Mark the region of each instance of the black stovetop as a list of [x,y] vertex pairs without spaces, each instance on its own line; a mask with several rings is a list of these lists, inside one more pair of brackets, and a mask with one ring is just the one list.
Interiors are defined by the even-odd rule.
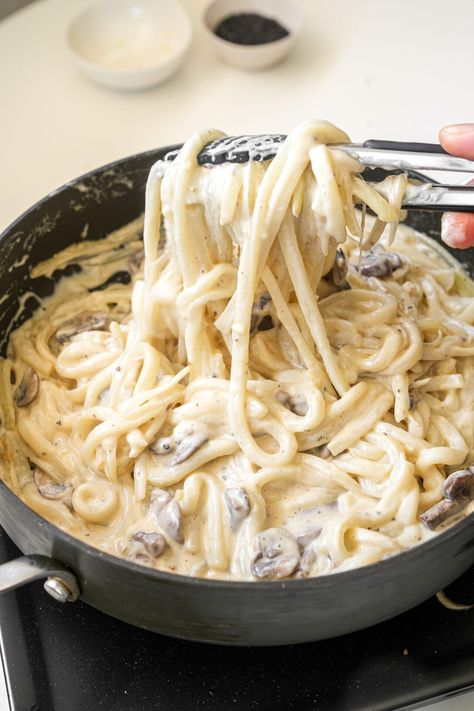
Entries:
[[[40,582],[0,597],[0,626],[4,666],[10,689],[11,708],[17,711],[189,711],[197,709],[268,711],[382,711],[418,706],[474,687],[474,611],[456,612],[447,610],[434,598],[395,619],[347,636],[315,643],[273,648],[232,648],[179,641],[138,629],[108,617],[79,602],[60,605],[43,592]],[[466,602],[474,600],[474,572],[473,568],[446,591],[457,602]],[[0,529],[0,563],[19,555],[19,551]]]

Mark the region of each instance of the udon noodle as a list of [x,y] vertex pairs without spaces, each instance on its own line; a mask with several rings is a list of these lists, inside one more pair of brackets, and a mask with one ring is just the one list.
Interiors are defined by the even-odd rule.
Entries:
[[[7,358],[1,362],[2,471],[4,480],[29,506],[51,522],[102,550],[168,571],[210,578],[257,579],[314,576],[371,564],[421,542],[474,509],[467,492],[473,475],[474,311],[471,284],[459,266],[424,236],[398,224],[407,177],[398,174],[372,186],[361,178],[362,165],[330,145],[349,141],[345,133],[330,124],[320,121],[303,124],[292,132],[273,160],[199,167],[196,159],[203,146],[223,134],[204,130],[187,141],[174,161],[158,161],[149,174],[144,217],[97,242],[83,240],[33,269],[33,276],[53,276],[73,264],[82,268],[74,276],[65,276],[32,317],[11,334]],[[463,497],[446,485],[448,475],[463,479]],[[132,276],[130,284],[117,283],[111,276],[126,269]]]

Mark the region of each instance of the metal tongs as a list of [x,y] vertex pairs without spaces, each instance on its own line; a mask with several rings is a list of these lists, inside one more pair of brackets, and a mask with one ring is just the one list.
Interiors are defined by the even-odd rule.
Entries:
[[[334,144],[329,147],[344,151],[369,169],[381,169],[387,171],[406,172],[411,181],[407,187],[402,204],[402,208],[444,211],[453,210],[460,212],[474,212],[474,186],[445,184],[434,182],[420,171],[451,171],[467,173],[474,173],[474,161],[449,155],[439,144],[421,143],[411,143],[377,140],[368,140],[361,144]],[[198,164],[203,165],[216,165],[224,163],[242,163],[251,161],[264,161],[273,158],[286,137],[280,134],[271,135],[228,137],[218,139],[206,145],[198,156]],[[179,151],[174,151],[166,155],[165,160],[173,160]]]

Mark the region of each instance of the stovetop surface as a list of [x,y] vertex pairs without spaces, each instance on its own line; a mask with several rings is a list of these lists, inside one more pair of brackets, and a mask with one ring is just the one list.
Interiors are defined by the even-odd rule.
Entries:
[[[385,711],[417,706],[474,686],[474,610],[461,612],[448,611],[434,598],[395,619],[347,636],[309,644],[267,648],[236,648],[198,644],[171,639],[133,627],[104,615],[82,603],[60,605],[43,592],[40,582],[0,597],[0,626],[5,669],[14,711],[170,711],[202,709],[267,711],[316,709],[320,711]],[[473,568],[445,591],[459,603],[474,600],[474,572]],[[20,554],[0,528],[0,563]]]

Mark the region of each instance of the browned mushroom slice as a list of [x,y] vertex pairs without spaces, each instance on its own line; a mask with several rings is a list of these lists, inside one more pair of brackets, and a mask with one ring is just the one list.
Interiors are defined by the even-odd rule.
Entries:
[[320,534],[322,529],[318,527],[310,531],[305,534],[298,536],[296,540],[301,551],[305,550],[318,538]]
[[469,469],[460,470],[449,475],[444,482],[443,491],[445,498],[449,500],[467,504],[474,499],[474,467],[467,468]]
[[185,436],[176,444],[175,453],[170,462],[170,466],[174,466],[183,462],[190,457],[208,441],[207,437],[201,433],[192,433],[187,436]]
[[312,547],[310,547],[302,553],[298,567],[298,572],[301,577],[307,577],[309,576],[317,558],[317,551]]
[[108,326],[108,313],[98,311],[96,312],[84,311],[75,317],[64,322],[56,331],[55,336],[58,342],[62,344],[66,342],[76,335],[85,332],[95,330],[105,330]]
[[328,276],[332,281],[337,290],[346,290],[351,288],[347,281],[348,267],[347,261],[344,253],[342,249],[338,246],[336,253],[332,269]]
[[289,400],[287,405],[291,412],[296,415],[303,417],[307,414],[309,407],[306,398],[299,396],[292,396]]
[[270,294],[267,292],[262,292],[252,307],[250,326],[250,335],[252,335],[258,330],[268,330],[273,327],[273,322],[270,315],[272,304],[272,300]]
[[278,579],[288,577],[294,572],[298,565],[300,557],[300,551],[296,540],[289,532],[282,528],[271,528],[259,533],[255,540],[255,552],[251,564],[251,571],[254,576],[260,578],[267,578]]
[[400,256],[394,252],[386,252],[380,249],[373,249],[363,254],[361,260],[360,265],[356,265],[356,268],[362,276],[382,278],[390,275],[402,266],[403,262]]
[[163,553],[167,545],[166,540],[163,535],[157,532],[150,532],[138,531],[132,536],[132,540],[140,545],[140,546],[147,555],[154,559],[160,557]]
[[236,526],[249,514],[250,508],[249,498],[243,488],[233,487],[227,489],[224,493],[224,498],[230,514],[232,528]]
[[178,543],[183,543],[184,539],[181,530],[181,510],[178,503],[167,491],[161,489],[157,489],[152,492],[151,499],[152,510],[155,516],[160,529]]
[[33,471],[33,479],[40,496],[49,500],[60,501],[70,508],[71,504],[72,489],[71,485],[64,483],[57,483],[50,478],[43,470],[37,467]]
[[301,554],[300,560],[298,566],[298,572],[301,577],[306,577],[310,574],[311,569],[315,562],[317,557],[317,552],[313,544],[320,534],[322,529],[320,528],[315,528],[307,533],[297,537],[297,541]]
[[421,521],[431,530],[435,529],[442,523],[455,514],[463,510],[470,501],[474,500],[474,466],[468,469],[460,470],[449,475],[445,481],[443,488],[444,498],[425,512],[420,517]]
[[464,507],[464,505],[457,502],[443,499],[421,515],[420,518],[424,525],[431,530],[435,529],[442,523],[455,514],[461,511]]
[[131,274],[135,274],[140,270],[145,256],[144,248],[133,253],[128,257],[127,264],[129,270]]
[[309,407],[306,398],[300,395],[291,396],[286,391],[280,391],[276,393],[276,397],[285,407],[289,409],[292,413],[302,417],[306,415],[308,411]]
[[32,367],[28,367],[25,372],[19,386],[16,390],[14,396],[14,402],[19,407],[25,407],[31,404],[36,398],[38,394],[40,381],[37,373]]

